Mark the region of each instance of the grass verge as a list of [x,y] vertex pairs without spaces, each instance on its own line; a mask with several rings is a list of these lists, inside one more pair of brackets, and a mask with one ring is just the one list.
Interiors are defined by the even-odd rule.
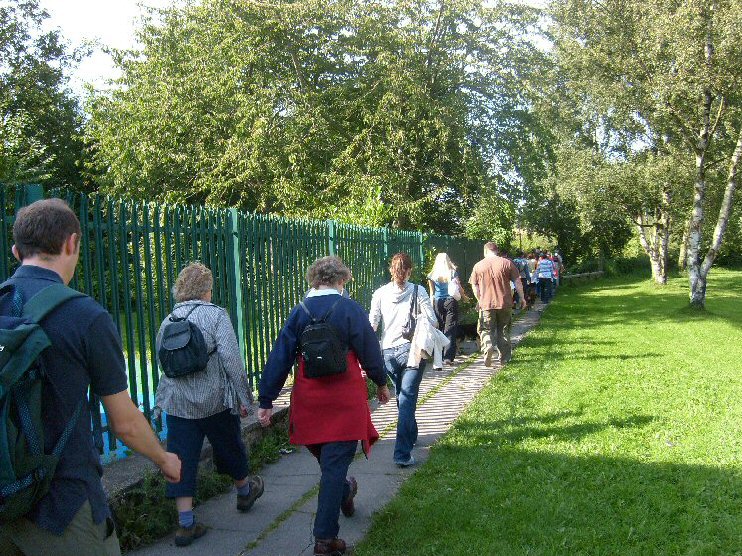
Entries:
[[[111,508],[116,520],[120,544],[123,551],[128,551],[153,542],[171,533],[177,526],[177,514],[173,501],[165,497],[165,479],[158,473],[147,473],[140,484],[126,491],[111,501]],[[267,463],[273,463],[280,458],[280,449],[288,447],[288,433],[285,427],[272,427],[260,441],[249,449],[250,467],[251,473],[255,473]],[[218,474],[210,465],[201,465],[199,469],[195,505],[208,499],[228,492],[233,489],[233,480],[229,476]]]
[[375,517],[370,533],[356,549],[357,555],[561,554],[742,554],[742,403],[742,372],[742,272],[714,270],[709,285],[708,311],[700,314],[687,311],[687,279],[677,278],[663,289],[639,278],[618,278],[562,291],[545,313],[539,326],[517,350],[516,358],[492,380],[444,438],[433,447],[429,461],[403,485],[398,496]]

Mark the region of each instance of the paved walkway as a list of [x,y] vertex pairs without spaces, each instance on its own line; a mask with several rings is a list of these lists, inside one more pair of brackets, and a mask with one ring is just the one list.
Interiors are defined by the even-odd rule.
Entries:
[[[249,513],[241,514],[235,510],[235,494],[231,493],[207,501],[196,508],[195,512],[198,520],[211,528],[207,535],[185,548],[175,547],[172,535],[158,543],[130,553],[140,556],[170,555],[185,556],[197,555],[224,556],[286,556],[311,555],[313,546],[312,529],[320,472],[315,459],[306,449],[301,448],[293,453],[282,457],[277,463],[264,467],[260,473],[265,481],[265,492]],[[498,369],[485,367],[481,355],[457,357],[455,367],[426,373],[422,382],[417,413],[420,437],[413,453],[419,465],[405,469],[398,468],[392,461],[395,434],[396,406],[393,402],[373,409],[372,418],[381,438],[373,448],[370,459],[359,456],[351,466],[349,474],[358,478],[359,490],[355,499],[356,513],[351,519],[340,516],[340,537],[352,544],[360,540],[370,526],[372,515],[392,499],[403,482],[428,458],[430,446],[437,441]],[[515,346],[537,323],[543,308],[540,304],[513,325],[512,341]]]

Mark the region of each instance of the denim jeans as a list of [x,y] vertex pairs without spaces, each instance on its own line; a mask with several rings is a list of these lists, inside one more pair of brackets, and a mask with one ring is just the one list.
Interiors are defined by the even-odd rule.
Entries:
[[422,360],[419,367],[406,367],[410,349],[410,342],[401,345],[383,350],[385,368],[395,387],[398,410],[398,416],[394,457],[395,462],[407,462],[410,458],[413,447],[417,440],[418,430],[415,413],[419,390],[426,362]]
[[354,440],[310,445],[306,446],[309,450],[318,460],[321,470],[320,488],[318,496],[318,503],[313,532],[315,539],[331,539],[337,537],[339,530],[339,516],[341,503],[350,494],[350,487],[346,479],[347,472],[355,454],[358,441]]

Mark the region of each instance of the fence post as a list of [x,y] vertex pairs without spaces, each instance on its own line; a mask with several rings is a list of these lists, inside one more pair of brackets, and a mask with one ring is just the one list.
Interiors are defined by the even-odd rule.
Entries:
[[336,254],[336,222],[333,220],[327,220],[328,225],[329,255],[334,257]]
[[383,251],[385,264],[389,263],[389,229],[385,226],[382,231],[383,243]]
[[20,187],[17,189],[15,206],[16,212],[23,207],[31,204],[36,201],[44,199],[44,189],[42,185],[38,184],[29,184]]
[[240,351],[247,362],[247,355],[245,337],[245,329],[243,305],[242,290],[242,275],[241,252],[239,228],[239,215],[236,208],[229,208],[230,222],[230,233],[232,249],[234,289],[235,317],[236,321],[235,324]]
[[426,264],[425,259],[425,255],[424,236],[423,232],[418,232],[419,247],[420,263],[421,268],[425,268]]

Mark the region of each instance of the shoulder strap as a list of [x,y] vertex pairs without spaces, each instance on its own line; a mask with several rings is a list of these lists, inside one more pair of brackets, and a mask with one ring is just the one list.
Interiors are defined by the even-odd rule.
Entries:
[[62,284],[56,283],[43,289],[35,295],[24,305],[22,315],[32,321],[37,323],[43,319],[47,314],[66,301],[78,297],[84,297],[82,293],[72,289]]
[[340,302],[342,299],[342,294],[333,304],[329,310],[324,316],[321,320],[321,322],[326,322],[336,307]]
[[413,317],[417,312],[417,303],[418,293],[417,295],[418,288],[418,284],[415,284],[414,287],[412,297],[413,295],[413,298],[410,303],[410,319],[414,318]]
[[312,323],[316,322],[316,319],[308,309],[304,303],[304,301],[300,301],[300,305],[301,307],[307,314],[310,318]]

